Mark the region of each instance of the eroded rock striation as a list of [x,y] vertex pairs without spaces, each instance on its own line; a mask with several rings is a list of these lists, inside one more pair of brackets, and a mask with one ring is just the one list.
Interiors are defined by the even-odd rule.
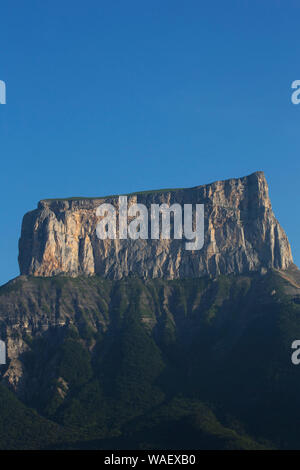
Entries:
[[128,205],[138,202],[149,208],[151,204],[204,204],[205,222],[204,246],[201,250],[189,251],[185,249],[185,240],[150,240],[119,240],[99,240],[96,233],[96,226],[99,221],[95,211],[100,204],[109,203],[117,207],[118,203],[118,196],[99,198],[77,198],[40,201],[37,209],[28,213],[24,216],[19,247],[19,262],[21,274],[37,276],[52,276],[63,274],[75,277],[79,275],[97,275],[111,279],[121,279],[128,276],[135,276],[145,278],[164,278],[168,279],[189,277],[212,276],[233,273],[237,274],[274,268],[284,270],[292,264],[292,256],[290,246],[286,235],[274,215],[268,193],[268,186],[263,172],[257,172],[245,177],[216,182],[188,189],[162,190],[128,195]]

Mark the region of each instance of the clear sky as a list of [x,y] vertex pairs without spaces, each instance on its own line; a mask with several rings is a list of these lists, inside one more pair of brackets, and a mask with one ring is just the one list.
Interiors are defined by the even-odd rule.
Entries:
[[216,1],[186,0],[96,0],[54,0],[50,1],[17,0],[0,3],[0,79],[7,83],[7,104],[0,106],[1,197],[0,284],[18,275],[17,254],[22,215],[35,208],[39,199],[72,196],[93,196],[169,187],[189,187],[231,177],[243,176],[257,170],[263,170],[268,180],[274,213],[286,231],[292,246],[295,261],[300,266],[300,235],[298,209],[300,185],[299,176],[300,165],[299,154],[300,106],[291,104],[291,82],[300,78],[299,58],[300,2],[289,0],[222,0]]

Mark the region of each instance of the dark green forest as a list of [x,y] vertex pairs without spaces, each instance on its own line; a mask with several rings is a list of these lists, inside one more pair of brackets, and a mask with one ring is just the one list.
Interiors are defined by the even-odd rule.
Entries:
[[216,279],[154,280],[130,279],[115,281],[84,277],[74,279],[65,277],[48,278],[20,277],[0,288],[0,329],[2,337],[19,346],[18,359],[22,372],[18,387],[12,383],[10,371],[15,368],[14,358],[8,357],[8,363],[1,366],[0,401],[0,449],[245,449],[300,448],[298,433],[300,418],[300,368],[291,363],[291,343],[300,337],[300,301],[290,288],[292,283],[278,272],[271,271],[264,275],[221,276]]

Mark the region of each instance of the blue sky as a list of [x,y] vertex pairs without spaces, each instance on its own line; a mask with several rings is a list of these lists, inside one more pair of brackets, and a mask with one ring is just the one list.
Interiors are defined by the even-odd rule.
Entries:
[[168,187],[189,187],[221,179],[246,175],[257,170],[265,171],[275,214],[286,231],[292,246],[295,263],[300,264],[300,233],[298,215],[300,159],[299,152],[300,106],[291,105],[291,82],[300,78],[299,59],[299,26],[300,2],[291,0],[227,1],[174,0],[78,1],[54,0],[50,2],[16,0],[12,2],[0,2],[0,79],[7,83],[7,105],[0,105],[1,203],[0,284],[18,275],[17,255],[21,221],[24,213],[35,208],[39,199],[72,196],[92,196]]

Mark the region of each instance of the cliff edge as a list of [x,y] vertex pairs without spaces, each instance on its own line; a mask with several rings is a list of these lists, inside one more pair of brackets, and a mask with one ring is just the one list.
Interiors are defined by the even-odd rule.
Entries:
[[77,198],[40,201],[37,209],[26,214],[23,219],[21,235],[19,243],[19,264],[21,274],[47,277],[62,274],[74,277],[81,275],[97,275],[111,279],[121,279],[128,276],[134,276],[144,278],[164,278],[168,279],[190,277],[213,276],[233,273],[237,274],[274,268],[284,270],[293,263],[290,245],[286,235],[274,215],[268,193],[268,186],[263,172],[255,172],[249,176],[217,182],[188,189],[161,190],[128,195],[128,204],[141,203],[148,207],[152,204],[204,204],[204,244],[201,250],[189,251],[185,249],[185,241],[173,239],[167,240],[130,240],[98,240],[96,232],[96,226],[99,220],[96,214],[97,207],[106,202],[118,207],[118,195],[100,198]]

